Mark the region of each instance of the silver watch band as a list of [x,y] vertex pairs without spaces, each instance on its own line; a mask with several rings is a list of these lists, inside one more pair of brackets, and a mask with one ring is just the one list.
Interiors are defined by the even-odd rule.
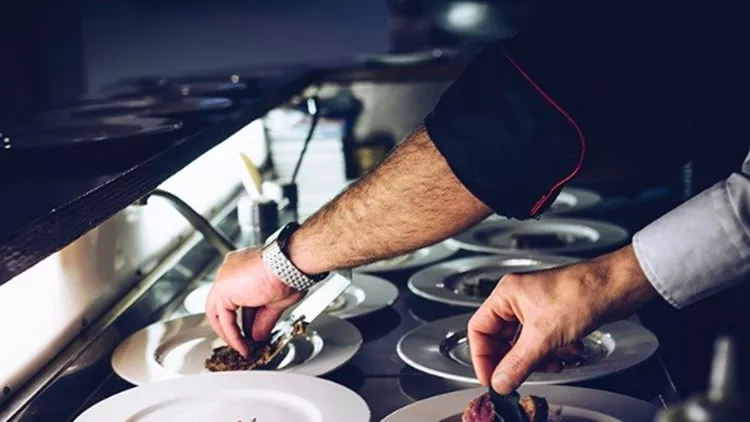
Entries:
[[274,239],[266,244],[263,248],[261,254],[264,265],[278,277],[282,282],[298,291],[305,291],[317,283],[314,279],[301,272],[286,256],[280,248],[278,242]]

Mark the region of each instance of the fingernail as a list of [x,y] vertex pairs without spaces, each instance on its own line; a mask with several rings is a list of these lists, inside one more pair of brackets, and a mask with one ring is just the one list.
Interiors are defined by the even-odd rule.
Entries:
[[509,394],[513,391],[513,387],[511,378],[507,374],[500,372],[493,376],[492,383],[493,388],[497,393],[505,395]]

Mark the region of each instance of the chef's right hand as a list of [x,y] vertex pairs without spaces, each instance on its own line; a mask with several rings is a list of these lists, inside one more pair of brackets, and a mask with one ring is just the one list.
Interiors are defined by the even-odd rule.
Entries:
[[[248,248],[227,254],[209,294],[206,305],[206,315],[214,331],[231,347],[246,358],[249,352],[248,338],[257,341],[266,340],[282,313],[289,307],[301,300],[305,294],[286,285],[264,265],[259,248]],[[236,320],[236,310],[242,307],[242,324],[245,332],[243,336]]]
[[[468,337],[473,365],[479,381],[485,386],[491,385],[499,394],[507,394],[519,387],[536,367],[556,367],[552,352],[584,337],[601,324],[630,316],[641,305],[657,294],[646,278],[637,261],[631,245],[620,250],[593,260],[565,267],[530,273],[506,275],[473,316],[468,325]],[[511,343],[519,323],[523,326],[516,343]]]

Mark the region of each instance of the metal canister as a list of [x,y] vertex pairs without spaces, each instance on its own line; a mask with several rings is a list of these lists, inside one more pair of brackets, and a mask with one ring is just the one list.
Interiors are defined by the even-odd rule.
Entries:
[[243,196],[239,201],[237,206],[238,220],[242,235],[244,246],[259,246],[263,244],[268,237],[278,230],[279,226],[279,214],[277,202],[269,199],[252,199],[247,196]]

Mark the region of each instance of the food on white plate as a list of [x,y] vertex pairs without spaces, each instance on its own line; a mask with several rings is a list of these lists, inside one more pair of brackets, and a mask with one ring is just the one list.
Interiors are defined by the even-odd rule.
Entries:
[[[533,396],[525,396],[520,399],[518,403],[518,407],[525,422],[544,422],[555,421],[550,417],[551,413],[554,419],[561,409],[551,410],[547,400],[541,397]],[[494,406],[488,393],[486,393],[470,401],[462,416],[461,422],[496,422],[500,420],[495,414]]]
[[[212,354],[205,362],[205,368],[212,372],[236,371],[258,369],[264,369],[283,349],[286,343],[282,342],[275,343],[254,341],[251,344],[249,356],[245,358],[229,346],[222,346],[214,349]],[[292,336],[304,335],[308,324],[301,319],[294,323],[293,327]]]

